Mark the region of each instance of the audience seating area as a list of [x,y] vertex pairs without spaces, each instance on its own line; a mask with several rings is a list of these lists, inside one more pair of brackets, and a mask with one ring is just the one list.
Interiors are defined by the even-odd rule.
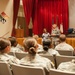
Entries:
[[[31,67],[22,65],[12,64],[11,69],[10,68],[10,67],[7,63],[0,61],[0,75],[71,75],[75,75],[75,73],[69,72],[71,73],[67,72],[63,72],[58,70],[56,70],[60,63],[63,62],[72,61],[70,60],[75,59],[75,56],[73,56],[73,52],[71,51],[66,51],[68,52],[64,51],[58,52],[62,55],[58,56],[53,55],[55,56],[53,56],[41,54],[39,55],[45,57],[51,60],[54,64],[56,69],[51,69],[49,73],[47,74],[45,72],[44,68],[40,67]],[[20,59],[27,55],[27,53],[18,53],[10,52],[9,54],[14,56],[18,58],[19,59]],[[73,42],[75,42],[75,38],[68,38],[67,37],[66,42],[74,47],[75,47],[75,43]],[[17,38],[18,43],[22,45],[23,45],[23,40],[26,38]],[[40,38],[36,41],[40,44],[42,44],[42,38]]]
[[[12,64],[11,68],[12,66],[13,75],[46,75],[44,69],[40,67],[35,67],[23,66],[15,64]],[[73,59],[75,59],[75,57],[73,56],[63,56],[65,55],[57,56],[52,56],[40,54],[40,55],[49,59],[54,63],[56,68],[57,68],[60,63],[62,62],[71,61]],[[11,72],[10,68],[9,68],[8,64],[4,63],[1,63],[0,61],[0,75],[12,75]],[[75,73],[70,73],[62,72],[57,70],[51,69],[48,75],[75,75]],[[27,53],[15,53],[16,57],[20,59],[24,57]],[[12,53],[8,53],[13,55],[15,54]]]
[[[40,54],[39,55],[47,58],[52,61],[55,65],[56,69],[61,62],[72,61],[70,60],[75,59],[75,56],[70,56],[66,55],[68,56],[63,55],[57,56],[56,55],[52,56],[48,55]],[[15,53],[15,54],[12,52],[9,53],[9,54],[14,56],[14,55],[19,59],[20,59],[26,56],[28,54],[26,53]]]
[[[1,63],[0,61],[0,75],[75,75],[75,73],[70,73],[62,72],[57,70],[51,69],[49,73],[50,74],[45,74],[45,72],[43,68],[39,67],[31,67],[22,65],[21,67],[21,65],[13,64],[12,63],[11,69],[9,67],[7,63]],[[53,56],[40,54],[40,55],[49,59],[54,63],[56,68],[57,68],[60,63],[63,62],[72,61],[70,60],[75,59],[75,56],[67,56],[63,55],[59,56],[54,56],[56,55]],[[13,55],[14,55],[18,58],[20,59],[27,55],[27,53],[15,53],[15,54],[11,52],[11,53],[8,54]],[[12,73],[11,71],[12,68],[13,74],[10,73]]]

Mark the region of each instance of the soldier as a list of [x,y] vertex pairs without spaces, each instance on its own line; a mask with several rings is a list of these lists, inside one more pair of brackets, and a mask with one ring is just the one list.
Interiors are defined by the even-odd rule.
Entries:
[[18,59],[15,57],[7,54],[9,53],[11,48],[11,44],[10,41],[6,40],[7,39],[0,38],[0,61],[7,62],[9,64],[14,63],[19,64],[20,63],[19,59]]
[[59,44],[54,48],[57,50],[70,50],[74,51],[74,48],[70,45],[66,43],[66,35],[64,34],[62,34],[59,36],[60,44]]
[[50,34],[47,32],[46,28],[44,28],[42,36],[44,42],[45,39],[49,39],[50,38]]
[[60,31],[57,25],[58,24],[53,24],[52,26],[52,30],[51,34],[52,38],[52,43],[55,47],[58,43],[59,38],[58,38],[60,34]]
[[44,67],[47,71],[50,71],[51,68],[54,68],[54,66],[52,62],[50,62],[52,61],[48,59],[39,55],[38,53],[37,55],[37,50],[38,46],[37,41],[33,38],[27,38],[24,42],[24,46],[27,51],[28,51],[28,55],[21,59],[21,63],[22,65],[33,66],[33,67],[38,66]]

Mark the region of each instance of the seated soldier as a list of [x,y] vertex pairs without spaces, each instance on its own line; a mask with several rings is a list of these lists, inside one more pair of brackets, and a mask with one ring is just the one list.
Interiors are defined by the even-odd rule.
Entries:
[[36,66],[39,67],[43,67],[44,68],[49,72],[51,68],[54,68],[54,66],[52,62],[50,62],[52,61],[48,59],[37,54],[37,50],[38,46],[37,41],[33,38],[27,38],[26,40],[25,38],[24,45],[25,49],[28,51],[28,55],[21,59],[21,65],[29,66],[36,67]]
[[59,37],[59,39],[60,43],[54,48],[57,50],[70,50],[74,51],[73,47],[70,45],[66,43],[66,38],[65,34],[61,34]]
[[43,41],[43,47],[44,51],[41,52],[41,54],[45,54],[52,55],[61,55],[57,52],[59,51],[54,50],[52,47],[51,41],[48,39],[47,39]]
[[[37,51],[38,53],[42,51],[43,51],[43,46],[42,45],[38,43],[38,47]],[[39,36],[37,35],[33,35],[33,38],[37,40],[36,41],[38,40]]]
[[18,59],[15,57],[7,54],[9,53],[11,48],[11,44],[10,41],[2,38],[0,38],[0,61],[6,62],[10,65],[12,63],[20,64],[18,63],[20,63],[19,59]]
[[24,51],[23,52],[23,47],[18,44],[16,38],[14,37],[10,37],[9,40],[11,43],[11,51],[9,52],[16,52],[23,53]]
[[73,58],[72,61],[69,61],[60,63],[57,69],[61,71],[71,72],[75,72],[75,60]]

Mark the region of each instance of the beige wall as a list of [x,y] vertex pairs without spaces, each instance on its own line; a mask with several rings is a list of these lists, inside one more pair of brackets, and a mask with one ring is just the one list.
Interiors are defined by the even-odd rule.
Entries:
[[75,0],[69,0],[69,28],[75,28]]
[[[8,37],[11,36],[11,32],[12,32],[12,26],[14,26],[12,25],[13,23],[12,21],[13,21],[13,0],[0,0],[0,15],[2,12],[5,12],[8,15],[9,18],[7,18],[7,21],[4,24],[2,22],[0,22],[0,37],[2,37],[3,35],[5,35],[4,37]],[[5,35],[6,34],[6,35]]]

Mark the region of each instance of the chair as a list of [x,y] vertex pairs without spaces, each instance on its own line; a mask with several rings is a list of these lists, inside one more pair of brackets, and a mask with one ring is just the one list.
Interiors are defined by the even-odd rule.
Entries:
[[74,49],[75,45],[75,38],[72,38],[72,46]]
[[47,58],[53,62],[54,63],[55,63],[54,58],[54,57],[50,55],[40,54],[39,55]]
[[59,64],[63,62],[72,61],[70,60],[75,59],[75,57],[73,56],[56,56],[56,60],[57,66],[57,68]]
[[53,69],[50,69],[49,75],[75,75],[74,71],[73,73],[71,72],[66,72]]
[[23,46],[23,40],[27,38],[17,38],[17,42],[21,45]]
[[20,59],[26,56],[28,53],[18,53],[16,52],[15,54],[18,59]]
[[10,52],[7,54],[14,56],[15,56],[15,52]]
[[20,65],[14,64],[12,64],[12,68],[13,72],[14,75],[45,75],[45,73],[44,68],[40,67],[33,67]]
[[72,47],[72,38],[66,38],[66,43],[70,44]]
[[42,38],[38,38],[37,41],[39,44],[42,44]]
[[8,64],[4,62],[0,61],[0,75],[12,75],[11,69],[10,68]]
[[52,55],[54,56],[42,54],[39,54],[39,55],[47,58],[53,62],[55,66],[56,69],[57,67],[56,60],[56,56]]
[[73,51],[71,50],[56,50],[58,51],[60,55],[72,56],[73,56]]

